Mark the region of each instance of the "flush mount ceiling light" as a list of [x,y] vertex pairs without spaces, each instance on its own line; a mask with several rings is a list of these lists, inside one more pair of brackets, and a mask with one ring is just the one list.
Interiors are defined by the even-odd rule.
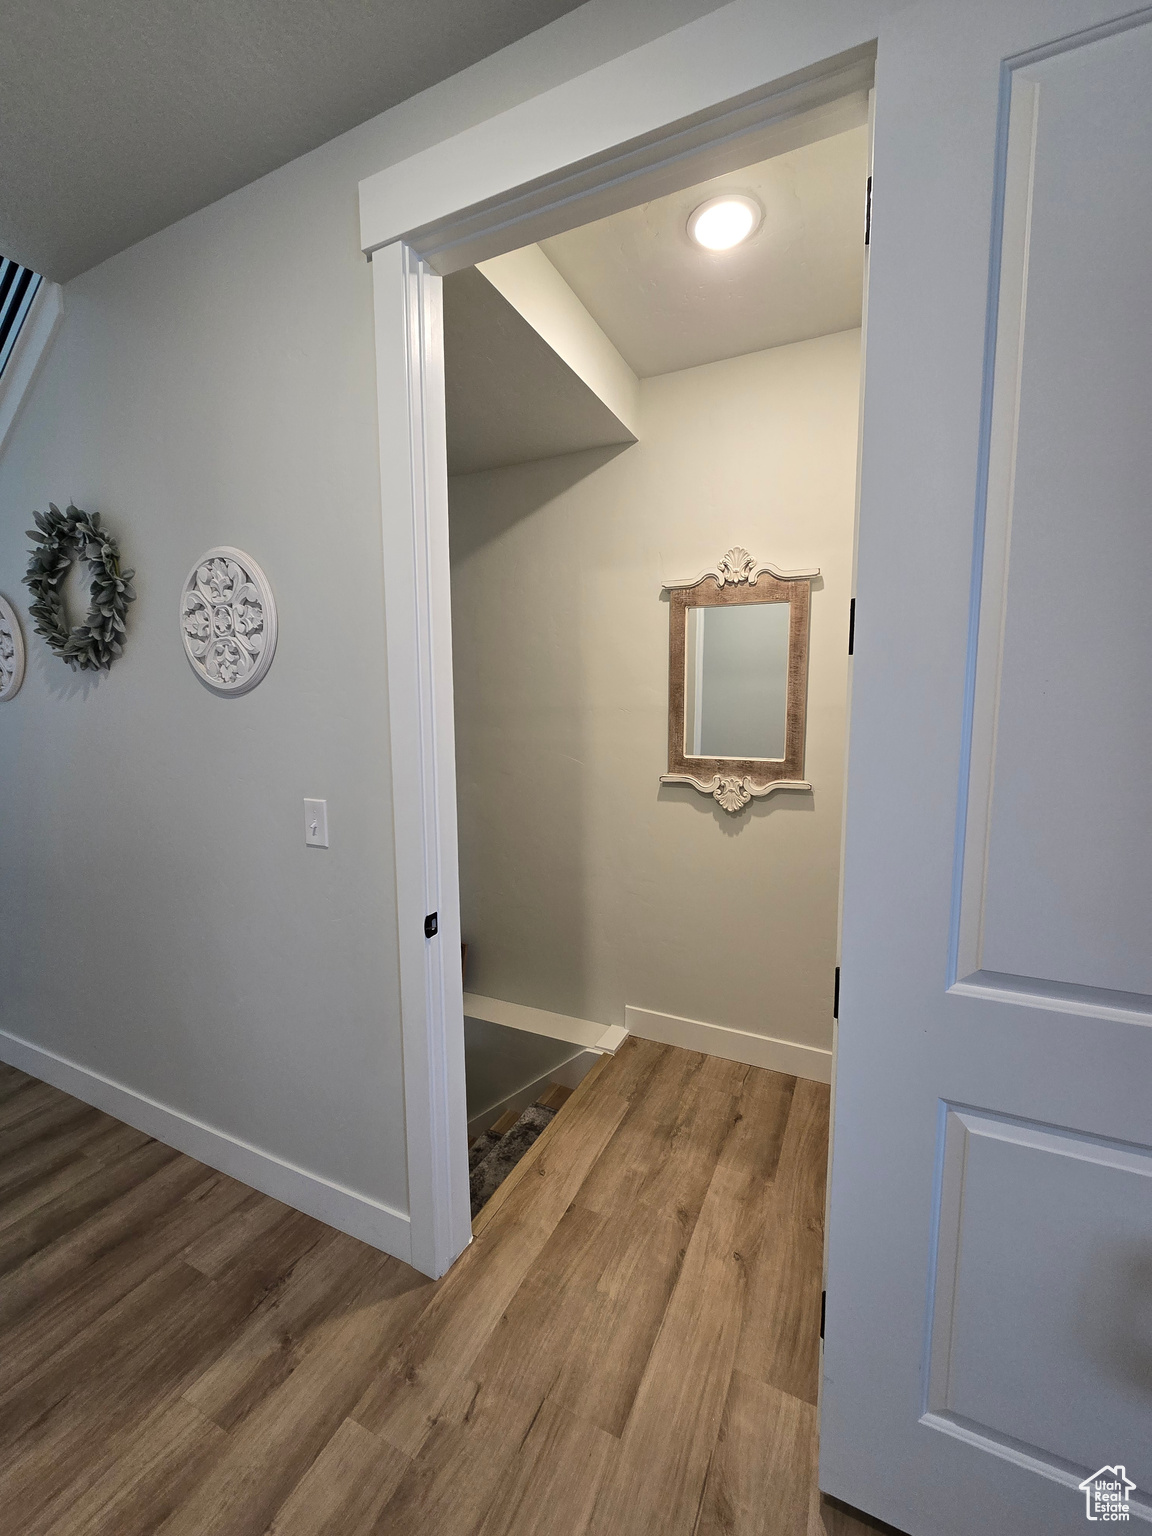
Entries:
[[716,251],[725,251],[731,249],[751,236],[759,226],[763,215],[762,207],[751,197],[733,194],[722,194],[706,201],[697,207],[689,217],[687,228],[690,237],[705,249]]

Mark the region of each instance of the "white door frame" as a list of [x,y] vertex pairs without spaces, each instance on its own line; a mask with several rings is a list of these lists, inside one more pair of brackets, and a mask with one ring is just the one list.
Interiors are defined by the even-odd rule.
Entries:
[[[724,51],[711,70],[694,24],[360,182],[362,245],[373,266],[391,756],[412,1264],[439,1277],[471,1240],[467,1163],[456,810],[441,275],[858,123],[866,113],[875,55],[863,6],[835,55],[797,58],[796,46]],[[820,49],[830,30],[815,25],[809,49]],[[436,914],[436,933],[424,934],[430,914]]]
[[420,1271],[438,1278],[471,1240],[463,1043],[463,1005],[458,883],[447,483],[440,279],[402,242],[375,253],[373,272],[389,708],[411,1260]]

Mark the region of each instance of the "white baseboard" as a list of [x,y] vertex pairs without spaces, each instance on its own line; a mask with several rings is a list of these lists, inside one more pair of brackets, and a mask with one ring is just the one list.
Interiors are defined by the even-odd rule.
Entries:
[[606,1026],[597,1022],[572,1017],[525,1005],[512,1003],[464,992],[464,1016],[568,1042],[601,1053],[614,1053],[625,1037],[627,1030],[619,1025]]
[[727,1027],[696,1021],[628,1005],[625,1010],[627,1031],[642,1038],[825,1083],[831,1083],[832,1051],[793,1042],[775,1039]]
[[411,1262],[411,1227],[408,1215],[370,1197],[311,1173],[42,1047],[0,1030],[0,1060],[64,1091],[176,1149],[276,1199],[405,1262]]

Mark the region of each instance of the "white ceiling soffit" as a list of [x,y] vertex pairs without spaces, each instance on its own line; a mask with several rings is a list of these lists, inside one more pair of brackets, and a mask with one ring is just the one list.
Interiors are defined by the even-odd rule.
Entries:
[[87,0],[4,0],[0,30],[0,252],[60,282],[576,9],[578,0],[379,0],[196,0],[195,4],[133,0],[94,5]]
[[633,443],[637,438],[603,400],[479,271],[470,268],[444,280],[444,332],[448,467],[450,476],[523,463],[590,448]]
[[[864,125],[542,241],[546,255],[638,376],[653,376],[859,326],[861,319],[868,134]],[[761,227],[747,243],[727,252],[711,253],[692,243],[685,229],[690,212],[704,200],[726,190],[756,197],[765,211]]]
[[477,269],[541,336],[570,368],[592,389],[630,431],[639,432],[639,379],[537,244],[481,263]]

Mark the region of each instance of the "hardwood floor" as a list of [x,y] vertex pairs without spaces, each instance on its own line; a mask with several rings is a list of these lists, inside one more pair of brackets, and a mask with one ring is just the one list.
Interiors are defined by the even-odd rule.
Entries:
[[820,1498],[814,1484],[823,1195],[828,1113],[826,1087],[632,1038],[596,1067],[476,1219],[474,1244],[438,1284],[8,1067],[0,1066],[0,1532],[5,1536],[369,1536],[753,1536],[856,1536],[880,1528]]

